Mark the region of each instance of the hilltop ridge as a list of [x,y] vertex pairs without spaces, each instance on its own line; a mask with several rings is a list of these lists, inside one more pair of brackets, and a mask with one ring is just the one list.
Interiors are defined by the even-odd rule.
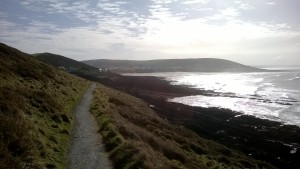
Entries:
[[43,62],[67,72],[81,77],[92,81],[102,81],[100,82],[106,81],[104,82],[110,81],[110,79],[115,77],[119,77],[120,75],[111,72],[105,69],[101,70],[97,68],[78,61],[68,58],[64,56],[50,53],[42,53],[38,54],[33,54],[34,57]]
[[212,58],[198,58],[196,59],[175,59],[153,60],[142,61],[134,60],[111,60],[105,59],[91,60],[81,61],[84,63],[94,67],[108,69],[113,72],[120,73],[139,73],[144,72],[142,73],[161,72],[254,72],[265,71],[265,70],[245,65],[231,61],[222,59]]
[[95,67],[82,63],[72,59],[68,58],[64,56],[50,53],[36,53],[38,54],[33,54],[33,56],[42,61],[54,66],[58,68],[64,69],[69,72],[71,73],[76,72],[91,72],[98,71],[99,69]]

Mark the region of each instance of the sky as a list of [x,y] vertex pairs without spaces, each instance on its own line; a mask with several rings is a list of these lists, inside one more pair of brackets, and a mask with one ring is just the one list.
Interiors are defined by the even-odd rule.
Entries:
[[62,55],[77,60],[104,59],[139,60],[180,58],[219,58],[226,59],[249,65],[300,65],[300,0],[295,0],[0,0],[0,42],[4,43],[27,53],[37,53],[48,52]]

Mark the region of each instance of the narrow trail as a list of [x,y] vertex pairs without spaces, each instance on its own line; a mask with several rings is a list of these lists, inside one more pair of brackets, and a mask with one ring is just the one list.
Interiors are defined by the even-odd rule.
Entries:
[[106,153],[105,152],[103,147],[101,144],[101,137],[97,132],[98,126],[97,128],[97,123],[94,117],[90,112],[90,108],[93,96],[93,92],[97,84],[93,83],[81,99],[80,103],[77,106],[75,112],[75,122],[74,127],[73,136],[68,157],[69,163],[69,169],[112,169],[111,164]]

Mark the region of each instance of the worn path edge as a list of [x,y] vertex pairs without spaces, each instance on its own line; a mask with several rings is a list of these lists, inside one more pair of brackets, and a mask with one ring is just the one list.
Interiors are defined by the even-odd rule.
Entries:
[[98,128],[97,123],[94,116],[90,112],[90,107],[92,102],[93,96],[93,92],[96,88],[96,84],[92,83],[89,88],[83,96],[80,101],[75,110],[75,122],[69,151],[68,160],[68,168],[71,169],[112,169],[112,165],[108,158],[108,156],[103,147],[101,137],[99,133],[97,133]]

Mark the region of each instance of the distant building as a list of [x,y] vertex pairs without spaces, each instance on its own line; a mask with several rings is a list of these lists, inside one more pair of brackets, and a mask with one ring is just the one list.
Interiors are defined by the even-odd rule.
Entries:
[[108,69],[105,69],[99,68],[99,71],[102,72],[108,72]]
[[58,68],[64,70],[65,70],[67,69],[63,66],[59,66]]

